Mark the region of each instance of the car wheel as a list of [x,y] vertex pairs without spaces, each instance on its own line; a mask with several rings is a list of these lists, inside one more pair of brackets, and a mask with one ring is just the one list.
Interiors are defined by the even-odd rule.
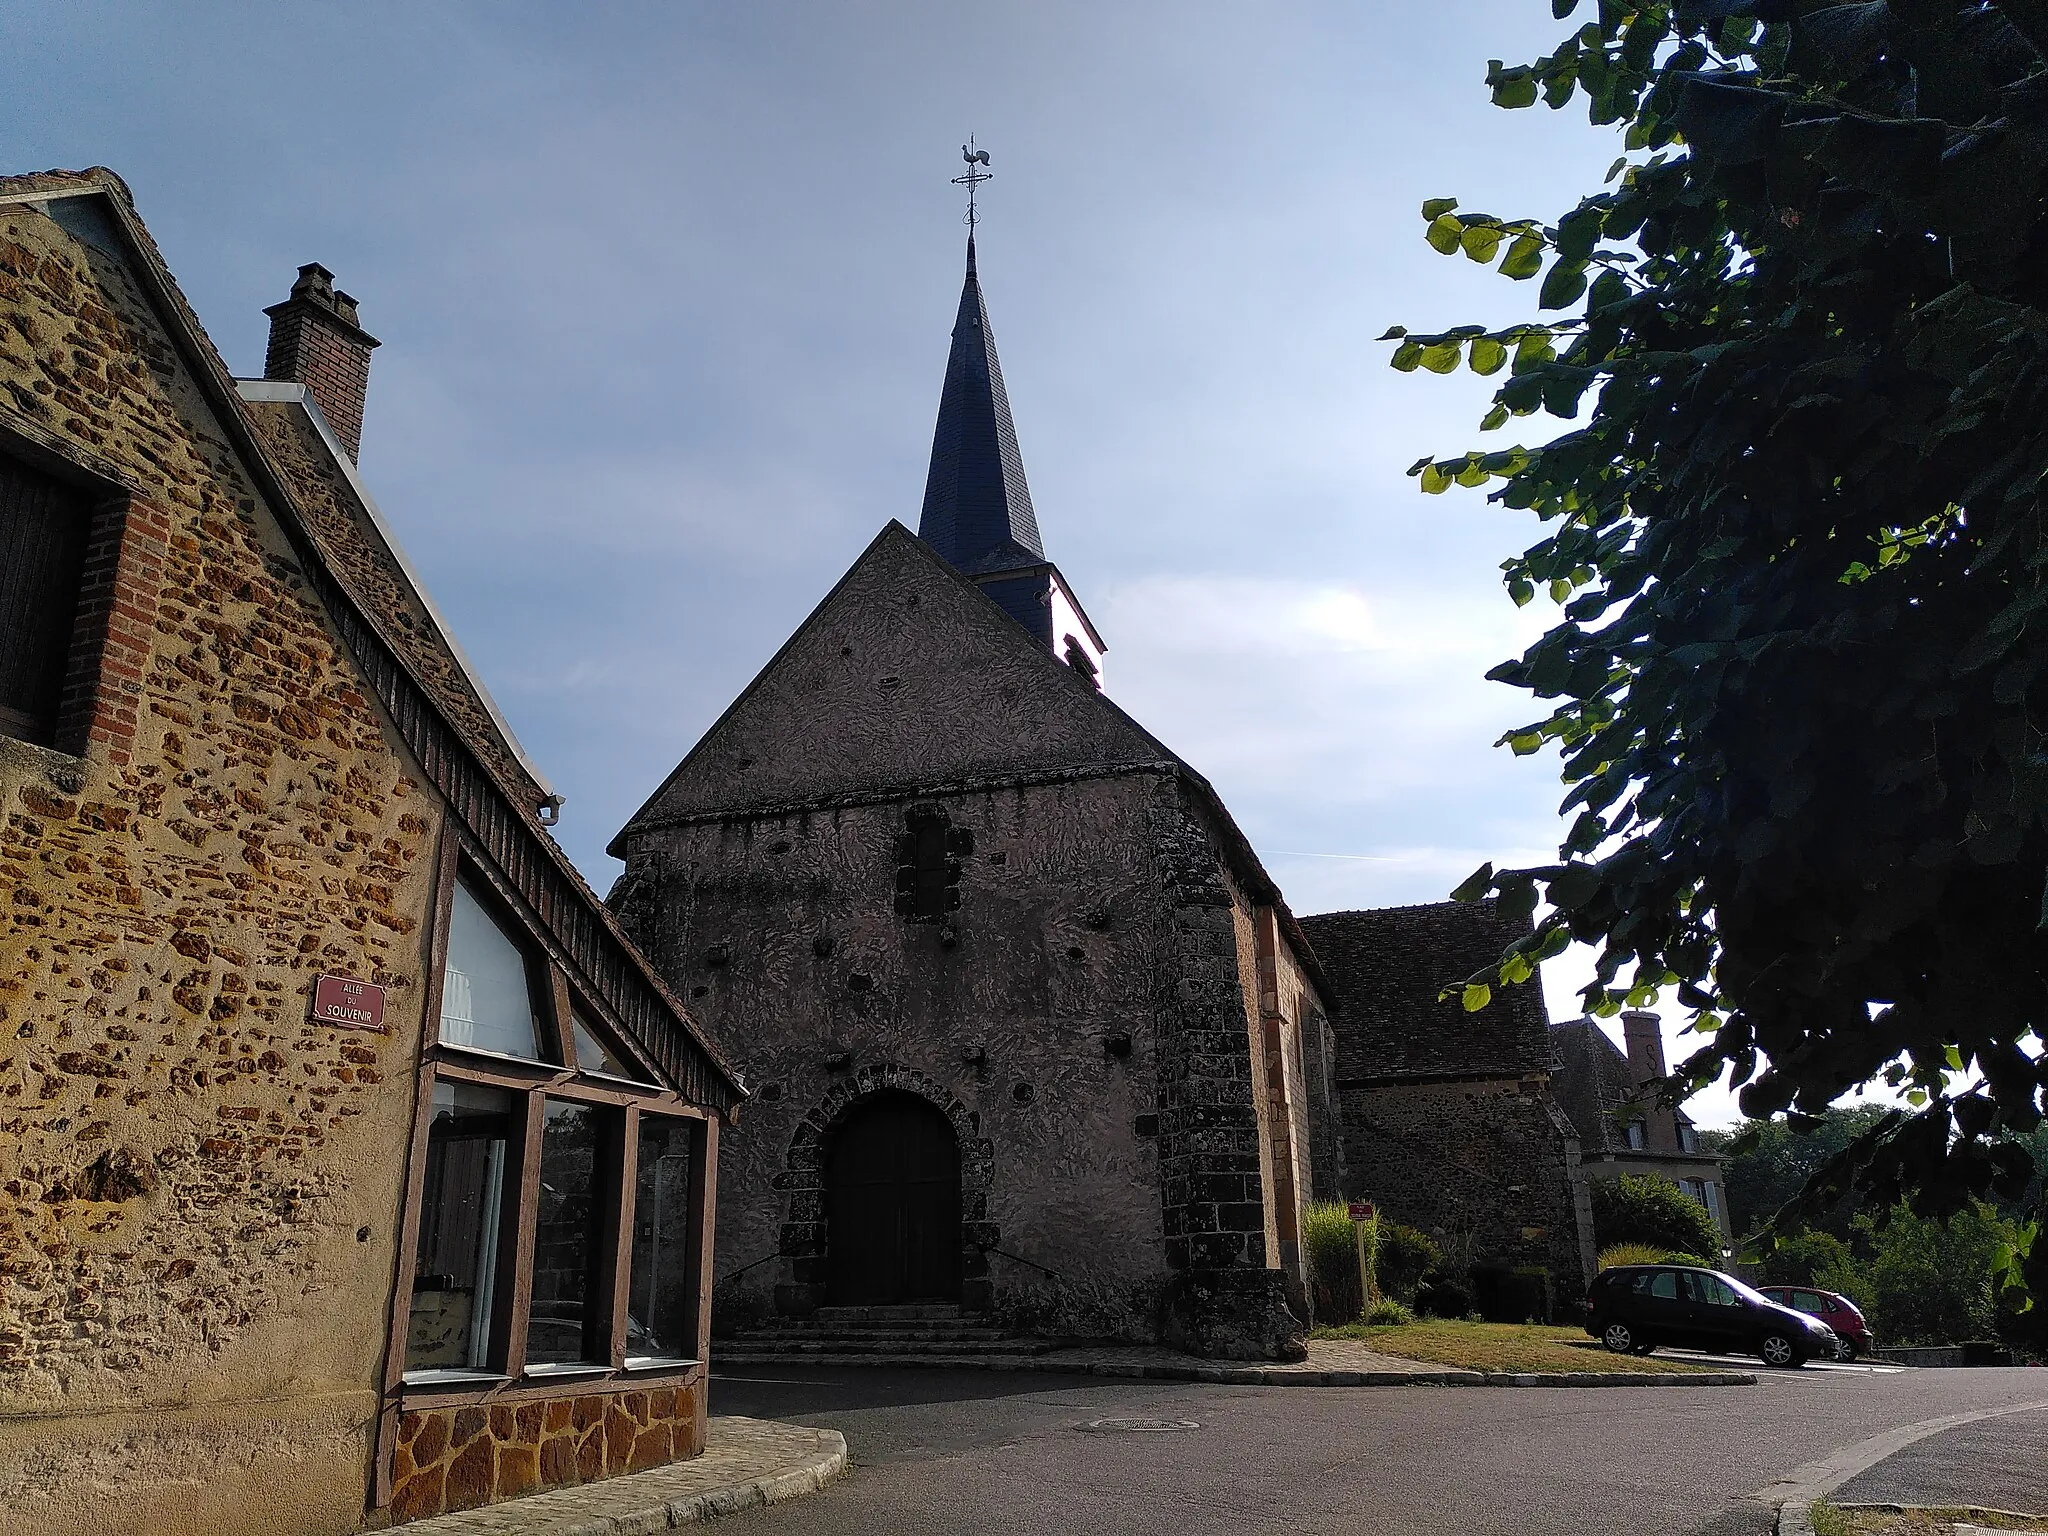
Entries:
[[1845,1362],[1853,1362],[1858,1358],[1860,1351],[1856,1342],[1850,1338],[1844,1337],[1840,1340],[1839,1349],[1839,1358]]
[[1765,1334],[1759,1341],[1758,1353],[1765,1364],[1777,1368],[1795,1368],[1805,1363],[1805,1357],[1790,1336],[1781,1332],[1774,1331]]
[[1627,1354],[1635,1351],[1637,1340],[1632,1330],[1626,1322],[1612,1321],[1605,1326],[1602,1335],[1602,1342],[1609,1351],[1618,1354]]

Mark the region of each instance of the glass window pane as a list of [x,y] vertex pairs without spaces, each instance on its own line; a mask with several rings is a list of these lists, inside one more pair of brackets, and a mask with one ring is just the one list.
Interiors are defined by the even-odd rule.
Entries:
[[529,1365],[599,1360],[605,1309],[594,1288],[598,1225],[597,1194],[601,1186],[597,1165],[601,1135],[600,1111],[591,1106],[552,1099],[546,1101],[533,1262],[532,1294],[526,1355]]
[[1678,1299],[1678,1278],[1673,1272],[1661,1271],[1654,1274],[1649,1294],[1662,1299]]
[[690,1186],[694,1125],[687,1120],[643,1114],[640,1120],[626,1350],[629,1357],[692,1358],[695,1352],[694,1279],[688,1268],[690,1225]]
[[475,897],[465,881],[458,881],[453,902],[441,1012],[440,1039],[445,1043],[531,1059],[542,1059],[524,954]]
[[636,1081],[644,1080],[644,1075],[632,1064],[609,1046],[579,1013],[572,1013],[572,1032],[578,1067],[582,1071],[603,1074]]
[[505,1091],[440,1080],[435,1085],[407,1340],[406,1369],[487,1369],[511,1099]]

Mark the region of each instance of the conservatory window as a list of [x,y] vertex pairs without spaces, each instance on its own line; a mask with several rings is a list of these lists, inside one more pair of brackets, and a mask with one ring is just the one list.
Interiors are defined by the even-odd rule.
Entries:
[[468,880],[457,880],[454,893],[441,1007],[440,1038],[444,1044],[534,1060],[542,1059],[528,969],[524,953],[471,890]]

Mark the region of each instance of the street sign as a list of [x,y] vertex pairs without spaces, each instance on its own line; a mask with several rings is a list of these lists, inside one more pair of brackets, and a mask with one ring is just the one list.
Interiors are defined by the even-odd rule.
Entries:
[[1376,1207],[1372,1202],[1362,1201],[1351,1201],[1349,1205],[1349,1217],[1355,1223],[1370,1223],[1376,1219]]
[[314,1021],[350,1028],[382,1031],[385,998],[384,987],[345,976],[323,975],[316,978],[312,1006]]

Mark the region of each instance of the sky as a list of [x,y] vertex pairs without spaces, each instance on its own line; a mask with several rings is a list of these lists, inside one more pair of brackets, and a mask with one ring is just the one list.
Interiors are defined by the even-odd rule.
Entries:
[[[377,337],[360,464],[368,484],[526,749],[567,798],[557,836],[600,892],[619,872],[604,845],[890,519],[916,525],[964,254],[959,144],[971,133],[991,157],[978,260],[1044,541],[1104,635],[1108,692],[1214,782],[1298,913],[1439,900],[1477,866],[1552,859],[1563,831],[1555,760],[1511,757],[1495,738],[1543,711],[1482,675],[1554,621],[1545,603],[1518,612],[1499,586],[1499,562],[1538,540],[1540,524],[1467,492],[1424,498],[1404,470],[1421,455],[1507,445],[1528,423],[1482,438],[1485,380],[1391,372],[1381,333],[1531,317],[1535,291],[1428,248],[1417,209],[1426,197],[1549,222],[1599,185],[1621,144],[1578,112],[1495,110],[1483,83],[1489,57],[1524,63],[1564,35],[1545,0],[1455,0],[1431,6],[1061,0],[612,4],[130,5],[14,0],[0,14],[0,173],[104,164],[116,169],[233,372],[260,375],[267,320],[301,262],[326,264]],[[1545,967],[1552,1017],[1574,1016],[1589,957],[1575,952]],[[1692,1105],[1702,1125],[1733,1119],[1733,1100],[1713,1090]]]

